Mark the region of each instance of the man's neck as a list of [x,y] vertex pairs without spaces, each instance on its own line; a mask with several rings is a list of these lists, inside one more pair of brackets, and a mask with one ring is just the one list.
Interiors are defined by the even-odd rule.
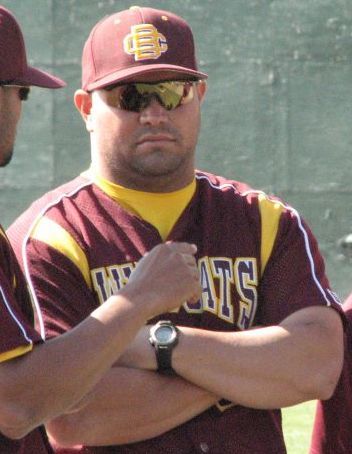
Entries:
[[184,188],[192,182],[194,178],[194,169],[188,171],[180,175],[170,174],[172,175],[152,176],[136,175],[136,177],[117,174],[117,173],[110,169],[106,169],[99,167],[93,166],[93,171],[101,177],[113,183],[129,189],[146,192],[155,193],[170,193]]

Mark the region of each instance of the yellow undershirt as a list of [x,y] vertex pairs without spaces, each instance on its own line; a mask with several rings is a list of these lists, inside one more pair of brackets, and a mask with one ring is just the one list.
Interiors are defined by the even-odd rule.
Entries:
[[196,185],[195,179],[188,185],[180,190],[167,193],[153,193],[134,190],[113,183],[103,178],[90,169],[90,174],[95,184],[113,199],[130,212],[145,220],[155,227],[159,232],[162,239],[166,239],[182,213],[195,193]]

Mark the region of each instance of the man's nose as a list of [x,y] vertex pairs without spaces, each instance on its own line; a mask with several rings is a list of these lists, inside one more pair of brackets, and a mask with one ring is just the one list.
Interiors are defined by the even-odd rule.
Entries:
[[156,125],[167,122],[169,119],[169,114],[168,112],[157,99],[153,98],[145,108],[141,110],[140,116],[140,120],[142,124]]

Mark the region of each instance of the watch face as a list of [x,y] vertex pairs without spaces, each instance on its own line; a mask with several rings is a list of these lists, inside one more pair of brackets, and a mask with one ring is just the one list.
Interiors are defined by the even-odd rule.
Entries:
[[160,326],[155,332],[155,336],[159,344],[168,344],[172,342],[175,336],[175,333],[173,328],[169,326]]

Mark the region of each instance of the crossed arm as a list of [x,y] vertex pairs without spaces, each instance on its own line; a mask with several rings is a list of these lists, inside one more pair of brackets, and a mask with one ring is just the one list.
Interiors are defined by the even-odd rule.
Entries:
[[121,444],[135,442],[158,436],[190,419],[208,408],[218,400],[214,395],[177,377],[163,377],[151,371],[120,367],[113,367],[95,389],[91,395],[89,403],[79,411],[62,416],[46,425],[52,438],[62,445],[102,445]]
[[[82,400],[87,401],[85,397],[108,371],[147,320],[159,313],[171,310],[187,298],[198,299],[200,292],[198,273],[194,256],[196,247],[185,243],[174,243],[156,246],[140,260],[127,285],[115,295],[110,296],[105,303],[93,311],[73,329],[47,342],[35,346],[31,352],[0,363],[0,429],[3,434],[11,438],[21,438],[37,426],[67,411],[72,411],[72,407]],[[10,300],[17,309],[10,279],[4,274],[3,283],[8,291],[6,302]],[[155,296],[155,283],[162,280],[163,284],[158,287],[158,295]]]
[[296,312],[285,319],[280,325],[241,332],[220,332],[182,327],[179,343],[173,354],[173,366],[180,378],[163,377],[154,372],[156,368],[154,351],[147,341],[148,328],[144,327],[117,361],[120,366],[113,368],[97,386],[88,405],[77,412],[62,416],[50,422],[47,426],[52,437],[62,444],[70,445],[79,443],[89,445],[120,444],[154,437],[190,419],[212,405],[221,397],[248,407],[270,409],[293,405],[311,399],[326,399],[331,395],[337,382],[342,365],[342,323],[339,315],[335,310],[325,307],[309,307]]

